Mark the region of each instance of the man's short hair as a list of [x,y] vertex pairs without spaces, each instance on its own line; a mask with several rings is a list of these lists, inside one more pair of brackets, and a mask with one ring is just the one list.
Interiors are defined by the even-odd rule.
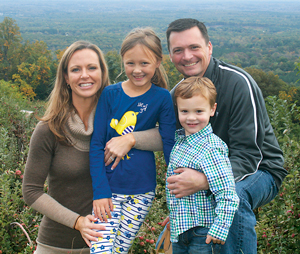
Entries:
[[196,26],[198,27],[204,39],[207,44],[209,43],[209,38],[208,34],[207,29],[203,22],[201,22],[195,19],[189,18],[185,18],[183,19],[178,19],[170,23],[166,32],[167,42],[168,46],[168,50],[170,50],[170,43],[169,39],[171,32],[181,32],[187,30]]
[[190,77],[184,80],[179,84],[177,86],[175,89],[174,95],[176,103],[177,103],[177,98],[179,97],[183,99],[188,99],[194,97],[192,96],[200,95],[207,99],[208,100],[211,107],[212,109],[214,106],[216,101],[217,93],[216,89],[214,85],[211,80],[205,77],[197,77],[193,76],[195,77]]

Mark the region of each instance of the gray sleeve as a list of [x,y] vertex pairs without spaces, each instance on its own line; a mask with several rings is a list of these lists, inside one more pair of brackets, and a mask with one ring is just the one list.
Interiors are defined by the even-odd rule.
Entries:
[[144,131],[134,132],[131,133],[135,136],[134,137],[136,142],[134,148],[142,150],[155,151],[162,151],[163,149],[163,145],[160,133],[159,132],[158,128],[155,128]]
[[79,214],[74,212],[63,206],[54,199],[45,193],[37,199],[32,205],[31,203],[31,207],[52,220],[71,228],[73,228],[76,220],[79,215]]
[[55,148],[55,138],[53,134],[49,129],[47,124],[40,122],[36,127],[30,141],[30,148],[25,168],[25,172],[22,187],[24,201],[29,205],[39,212],[53,220],[69,227],[73,228],[76,218],[80,215],[63,206],[50,196],[44,192],[44,186],[50,167],[52,159],[52,155]]

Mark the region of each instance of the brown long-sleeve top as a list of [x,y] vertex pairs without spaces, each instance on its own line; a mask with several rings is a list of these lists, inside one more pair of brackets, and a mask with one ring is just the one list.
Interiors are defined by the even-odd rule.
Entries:
[[[38,238],[39,242],[50,246],[69,249],[80,249],[84,247],[88,247],[83,240],[79,231],[73,229],[74,224],[79,214],[85,216],[92,213],[92,184],[89,169],[89,149],[90,137],[93,130],[93,125],[94,111],[89,118],[89,129],[85,131],[84,126],[78,115],[73,115],[69,120],[67,124],[68,136],[74,144],[73,146],[64,146],[57,142],[53,134],[46,123],[42,122],[38,123],[31,138],[28,158],[25,169],[25,173],[23,183],[23,194],[25,202],[44,215],[39,229]],[[48,190],[45,194],[44,185],[47,178],[48,185]]]

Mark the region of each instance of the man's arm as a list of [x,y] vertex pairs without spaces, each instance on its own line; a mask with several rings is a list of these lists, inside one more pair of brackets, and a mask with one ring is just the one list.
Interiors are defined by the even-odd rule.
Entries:
[[163,149],[163,145],[161,136],[159,132],[158,128],[155,128],[144,131],[140,131],[131,133],[134,135],[135,143],[134,148],[142,150],[153,151],[162,151]]

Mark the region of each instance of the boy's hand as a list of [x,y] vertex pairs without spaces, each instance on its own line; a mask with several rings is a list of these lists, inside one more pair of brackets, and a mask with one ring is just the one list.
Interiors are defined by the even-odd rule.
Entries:
[[209,235],[207,235],[206,242],[206,244],[208,244],[212,241],[214,241],[212,242],[216,244],[220,244],[224,245],[225,243],[225,242],[213,237]]
[[169,224],[170,220],[168,215],[165,220],[162,222],[161,226],[164,226],[162,227],[167,226],[167,229],[170,230],[170,222]]
[[100,219],[100,221],[104,221],[107,222],[107,217],[111,219],[112,218],[111,215],[110,211],[113,211],[113,204],[111,198],[103,198],[105,199],[101,199],[95,200],[93,202],[93,208],[95,216],[96,217]]

